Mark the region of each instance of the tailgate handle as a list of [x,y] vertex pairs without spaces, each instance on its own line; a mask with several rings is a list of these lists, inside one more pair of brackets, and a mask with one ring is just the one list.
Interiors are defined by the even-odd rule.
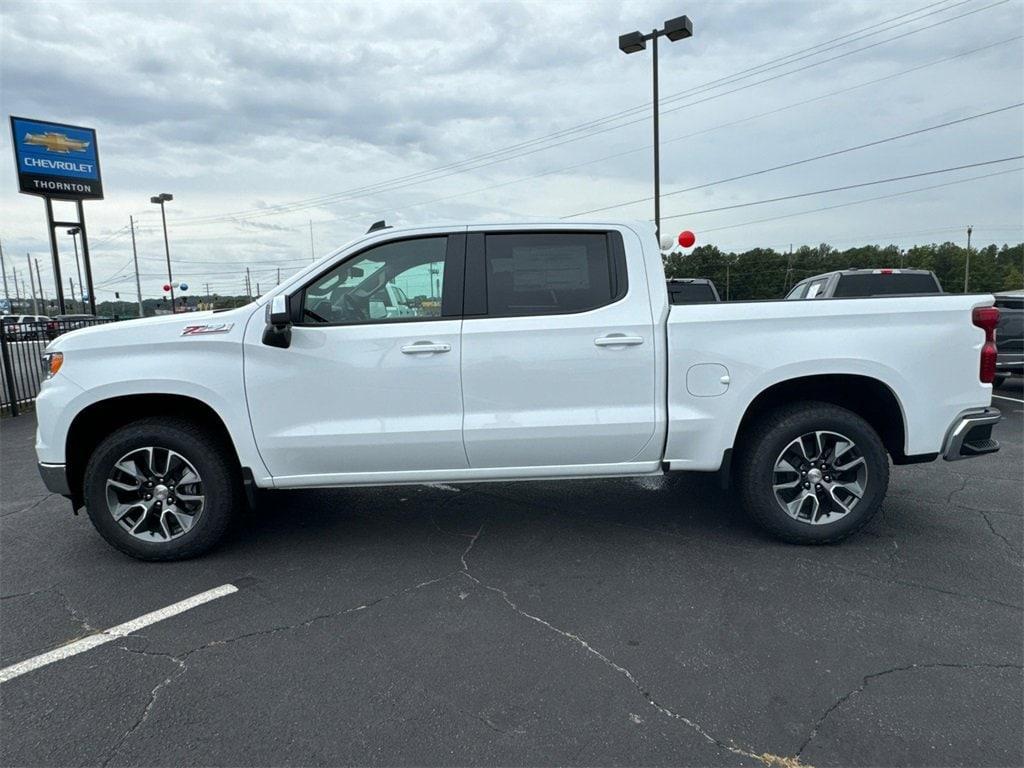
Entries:
[[631,346],[643,344],[644,340],[641,336],[629,336],[622,334],[611,334],[606,336],[595,339],[594,344],[599,347],[610,346]]
[[451,344],[437,343],[422,341],[411,344],[405,345],[401,347],[401,352],[405,354],[438,353],[443,353],[451,351]]

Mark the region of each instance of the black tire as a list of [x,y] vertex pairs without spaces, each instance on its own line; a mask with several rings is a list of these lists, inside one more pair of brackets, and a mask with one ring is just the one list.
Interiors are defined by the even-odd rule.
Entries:
[[[138,559],[150,561],[170,561],[193,557],[208,551],[221,540],[228,528],[233,514],[241,506],[240,480],[231,448],[196,424],[183,418],[144,418],[116,430],[99,444],[89,459],[84,476],[84,495],[87,512],[94,527],[107,542],[122,552]],[[194,466],[201,478],[205,503],[190,529],[174,538],[163,541],[145,541],[135,537],[117,522],[108,507],[106,493],[107,480],[116,463],[129,452],[149,446],[168,449],[178,453]]]
[[[889,459],[883,443],[872,426],[855,413],[839,406],[815,401],[805,401],[777,408],[765,413],[740,436],[741,448],[738,456],[737,483],[746,511],[758,525],[775,537],[790,543],[813,544],[837,542],[857,532],[867,524],[879,510],[886,493],[889,479]],[[832,522],[814,525],[790,516],[777,498],[773,486],[776,460],[789,445],[800,436],[817,431],[832,431],[845,436],[854,442],[865,461],[867,472],[863,495],[846,514]]]
[[998,389],[1004,385],[1008,378],[1008,374],[997,374],[994,378],[992,383],[993,389]]

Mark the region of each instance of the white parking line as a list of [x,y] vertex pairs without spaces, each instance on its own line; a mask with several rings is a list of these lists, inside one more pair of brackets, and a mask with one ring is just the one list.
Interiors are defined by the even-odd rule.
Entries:
[[1024,403],[1024,399],[1021,399],[998,395],[993,394],[992,397],[996,399],[1001,399],[1019,403]]
[[174,616],[211,601],[237,592],[238,588],[231,584],[226,584],[196,595],[103,631],[77,640],[48,652],[25,660],[0,670],[0,684],[55,662],[63,660],[84,652],[116,639],[127,636],[155,623]]

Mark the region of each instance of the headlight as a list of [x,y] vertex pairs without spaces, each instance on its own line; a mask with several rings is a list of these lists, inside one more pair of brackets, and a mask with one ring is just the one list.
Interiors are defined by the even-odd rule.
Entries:
[[46,374],[46,379],[52,378],[60,369],[62,365],[64,356],[62,352],[49,352],[42,355],[44,373]]

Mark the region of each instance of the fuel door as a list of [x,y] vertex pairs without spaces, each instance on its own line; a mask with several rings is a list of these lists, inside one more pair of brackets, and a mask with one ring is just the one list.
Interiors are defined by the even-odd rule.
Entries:
[[730,381],[729,371],[724,365],[713,363],[702,363],[691,366],[687,371],[686,380],[687,389],[690,394],[697,397],[713,397],[723,395],[728,389]]

